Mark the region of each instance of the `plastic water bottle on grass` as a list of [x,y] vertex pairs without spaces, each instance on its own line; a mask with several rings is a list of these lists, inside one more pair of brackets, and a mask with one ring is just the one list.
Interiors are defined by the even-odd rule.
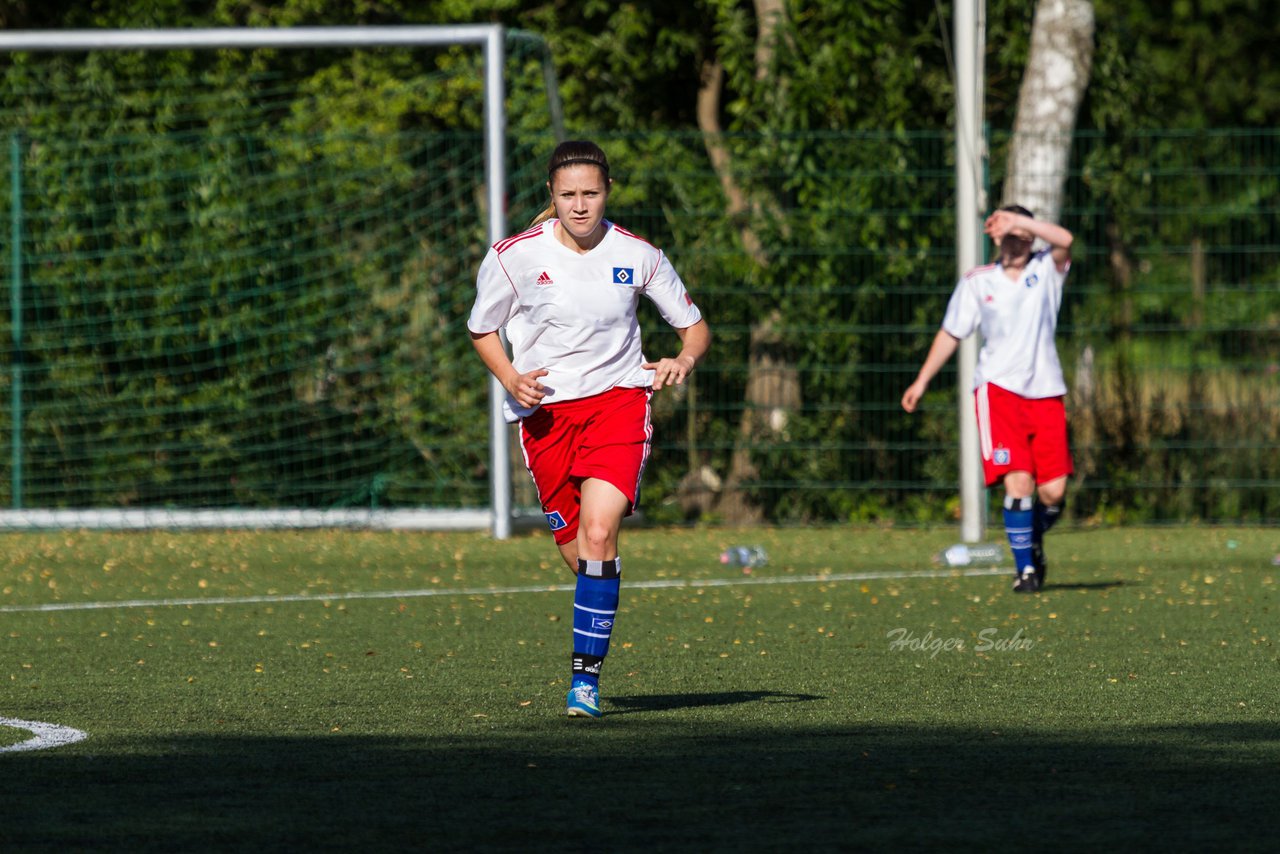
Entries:
[[739,545],[730,547],[720,554],[720,563],[730,566],[739,566],[743,568],[744,574],[750,574],[753,568],[764,566],[767,562],[767,555],[762,547],[756,546]]
[[951,546],[939,555],[935,557],[935,561],[951,567],[983,566],[998,565],[1004,561],[1005,551],[1003,546],[991,543],[970,545],[961,543]]

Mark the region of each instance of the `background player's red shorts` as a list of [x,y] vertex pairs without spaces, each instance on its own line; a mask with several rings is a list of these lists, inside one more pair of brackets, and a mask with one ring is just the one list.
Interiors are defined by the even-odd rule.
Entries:
[[1068,444],[1067,421],[1062,397],[1033,399],[1024,397],[987,382],[976,390],[975,395],[979,435],[986,483],[989,487],[999,482],[1011,471],[1028,471],[1038,485],[1074,473]]
[[599,478],[617,487],[628,499],[628,516],[638,500],[641,477],[650,452],[652,431],[649,402],[652,392],[647,388],[615,388],[603,393],[581,399],[545,405],[521,421],[521,442],[525,463],[533,478],[543,510],[558,546],[577,538],[581,482],[588,478]]

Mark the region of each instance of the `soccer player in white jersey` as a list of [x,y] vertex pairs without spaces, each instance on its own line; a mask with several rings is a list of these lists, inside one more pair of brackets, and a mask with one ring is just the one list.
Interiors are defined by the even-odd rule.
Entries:
[[[1063,399],[1067,391],[1054,340],[1065,278],[1070,268],[1073,234],[1057,224],[1036,220],[1025,207],[1010,204],[989,215],[983,228],[1000,250],[997,262],[971,269],[956,285],[943,321],[918,375],[902,396],[901,406],[913,413],[931,381],[956,350],[960,341],[980,329],[984,339],[975,373],[975,400],[986,485],[1005,484],[1004,522],[1015,564],[1014,592],[1036,592],[1045,584],[1044,533],[1058,520],[1064,505],[1066,481],[1073,471]],[[1037,238],[1047,246],[1033,252]]]
[[[665,386],[681,385],[708,351],[710,329],[663,251],[604,218],[611,182],[606,154],[592,141],[567,141],[556,147],[547,166],[551,203],[528,230],[492,245],[482,263],[468,327],[479,357],[507,391],[505,410],[510,421],[520,420],[522,451],[560,554],[577,577],[574,598],[572,681],[567,697],[568,716],[600,718],[599,677],[618,607],[621,566],[617,540],[623,518],[634,511],[651,442],[650,396]],[[652,301],[680,338],[681,348],[675,356],[648,361],[642,353],[637,310],[641,295]],[[513,352],[509,358],[498,333],[504,328]]]

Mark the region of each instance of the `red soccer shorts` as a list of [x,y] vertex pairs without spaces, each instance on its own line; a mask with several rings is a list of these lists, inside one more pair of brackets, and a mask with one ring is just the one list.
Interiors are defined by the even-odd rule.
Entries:
[[989,383],[979,386],[975,393],[979,437],[987,486],[997,485],[1011,471],[1030,472],[1038,485],[1073,473],[1073,465],[1069,450],[1065,409],[1062,396],[1031,400]]
[[652,432],[649,401],[652,391],[647,388],[614,388],[609,391],[581,399],[545,405],[521,421],[521,442],[524,459],[536,486],[541,504],[557,544],[562,545],[575,540],[578,529],[581,483],[588,478],[596,478],[612,484],[628,498],[628,516],[637,503],[644,466],[650,453]]

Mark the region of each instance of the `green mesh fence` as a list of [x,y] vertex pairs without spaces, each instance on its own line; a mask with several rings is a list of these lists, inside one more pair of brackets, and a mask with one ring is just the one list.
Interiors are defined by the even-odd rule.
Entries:
[[1080,498],[1077,513],[1100,520],[1210,520],[1270,522],[1280,521],[1280,421],[1280,201],[1280,135],[1274,132],[1211,130],[1203,131],[1151,131],[1113,139],[1096,133],[1076,137],[1066,218],[1085,242],[1071,280],[1060,350],[1072,389],[1068,399],[1078,472],[1074,490]]
[[[475,271],[486,245],[483,146],[479,133],[426,127],[424,120],[302,122],[299,105],[314,97],[286,80],[256,79],[252,86],[120,85],[105,93],[54,77],[8,92],[0,123],[6,162],[0,173],[0,233],[6,282],[0,301],[0,500],[7,507],[331,508],[472,507],[488,503],[487,381],[465,335]],[[953,143],[944,132],[724,136],[743,209],[731,211],[700,134],[596,135],[615,162],[611,217],[666,249],[710,320],[717,339],[691,386],[655,398],[656,443],[641,508],[649,521],[805,524],[840,522],[951,523],[957,510],[954,364],[936,380],[922,412],[907,417],[897,403],[923,357],[955,281]],[[1227,520],[1279,522],[1280,232],[1276,223],[1280,156],[1276,134],[1206,131],[1075,138],[1062,220],[1078,237],[1059,334],[1077,468],[1070,513],[1079,521]],[[511,136],[510,230],[520,229],[543,203],[548,134],[514,127]],[[641,308],[649,356],[675,352],[675,338],[648,305]],[[1003,137],[995,137],[991,187],[998,198]],[[534,500],[516,459],[517,504]]]
[[[936,380],[921,412],[907,417],[898,405],[936,330],[955,281],[953,144],[947,133],[805,134],[726,139],[749,212],[726,216],[722,182],[706,166],[706,143],[699,135],[616,141],[637,163],[656,164],[629,176],[613,206],[615,216],[666,245],[711,318],[717,335],[713,357],[697,376],[693,397],[658,404],[667,417],[652,514],[668,520],[695,518],[738,522],[809,523],[816,521],[947,522],[958,515],[955,363]],[[1082,133],[1074,138],[1061,221],[1076,233],[1075,259],[1060,320],[1059,346],[1071,390],[1068,406],[1077,473],[1071,488],[1071,515],[1085,522],[1279,521],[1280,487],[1280,222],[1280,149],[1276,132],[1228,131],[1150,131],[1120,136]],[[991,196],[998,199],[1007,134],[993,138]]]
[[484,506],[485,392],[458,320],[470,302],[475,265],[487,240],[475,193],[484,177],[483,142],[476,134],[286,133],[275,128],[282,111],[267,92],[248,106],[230,89],[175,104],[175,89],[159,88],[119,93],[123,108],[78,89],[58,93],[55,111],[13,109],[2,123],[7,144],[5,236],[20,223],[20,256],[8,245],[4,343],[4,433],[15,438],[0,487],[6,505],[29,507],[307,507]]

